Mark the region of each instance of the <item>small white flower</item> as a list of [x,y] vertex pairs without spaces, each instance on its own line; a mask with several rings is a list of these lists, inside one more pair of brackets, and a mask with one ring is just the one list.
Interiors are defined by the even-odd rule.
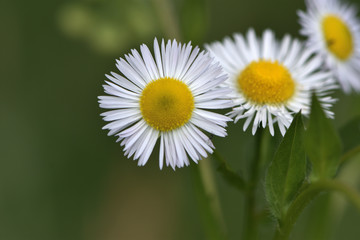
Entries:
[[255,34],[254,30],[250,29],[247,34],[246,38],[239,34],[234,34],[234,40],[226,37],[223,42],[217,42],[206,46],[207,48],[223,66],[225,71],[229,74],[229,84],[235,90],[233,98],[236,106],[229,114],[234,117],[236,122],[240,119],[246,119],[243,127],[244,132],[253,121],[252,134],[255,134],[257,129],[260,124],[264,129],[268,124],[271,135],[274,135],[274,129],[273,125],[276,121],[283,136],[293,119],[293,115],[301,110],[303,115],[308,115],[310,110],[312,90],[316,92],[328,116],[334,114],[327,109],[335,102],[333,98],[326,96],[329,90],[336,88],[330,72],[317,71],[321,66],[321,59],[317,57],[311,58],[312,52],[302,46],[301,42],[286,35],[281,42],[276,41],[274,35],[271,30],[266,30],[263,34],[262,39],[258,39]]
[[123,75],[112,72],[112,76],[106,75],[109,80],[104,86],[105,92],[112,96],[99,96],[100,108],[113,109],[102,114],[104,120],[112,122],[102,128],[110,130],[109,135],[116,135],[124,148],[125,155],[138,161],[139,166],[145,165],[149,158],[159,137],[160,139],[159,166],[162,170],[163,160],[174,169],[189,164],[189,157],[195,162],[207,156],[207,152],[212,153],[214,147],[209,137],[199,129],[205,130],[211,134],[223,137],[227,135],[225,128],[230,118],[207,110],[216,109],[222,109],[232,107],[233,103],[228,96],[232,89],[221,85],[228,78],[224,73],[221,66],[210,57],[208,53],[200,52],[198,47],[192,48],[190,43],[182,45],[174,41],[162,42],[160,47],[156,38],[154,44],[154,58],[147,46],[144,44],[140,46],[141,54],[134,49],[123,59],[117,60],[117,67]]
[[348,93],[352,90],[360,93],[360,23],[356,17],[357,11],[354,6],[347,4],[341,4],[336,0],[306,0],[307,12],[299,11],[300,21],[302,26],[301,33],[308,38],[307,43],[307,47],[312,50],[322,58],[327,68],[333,72],[345,92]]

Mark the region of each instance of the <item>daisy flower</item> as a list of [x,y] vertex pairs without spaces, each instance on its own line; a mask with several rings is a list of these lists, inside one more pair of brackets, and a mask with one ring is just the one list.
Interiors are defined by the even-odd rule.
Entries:
[[236,123],[239,119],[246,119],[243,126],[244,132],[252,122],[252,134],[255,134],[259,125],[264,128],[268,125],[271,135],[274,135],[274,125],[276,122],[283,136],[293,119],[293,115],[301,110],[303,115],[308,115],[310,110],[312,90],[315,90],[328,116],[332,116],[332,112],[328,110],[334,101],[331,97],[325,96],[328,92],[336,87],[330,73],[322,71],[317,71],[321,66],[321,59],[317,57],[311,57],[312,53],[301,44],[301,42],[286,35],[281,42],[276,41],[272,31],[266,30],[263,34],[262,38],[258,39],[255,34],[254,30],[250,29],[245,37],[240,34],[234,34],[234,40],[227,37],[223,42],[216,42],[206,46],[206,47],[222,65],[229,76],[228,82],[234,91],[234,99],[235,106],[229,115],[234,118]]
[[140,48],[141,55],[137,50],[132,50],[131,54],[125,55],[125,59],[119,58],[116,65],[122,75],[113,72],[105,77],[109,79],[103,87],[108,96],[99,96],[100,107],[106,109],[113,109],[102,114],[104,120],[110,122],[102,129],[109,129],[109,135],[116,135],[124,148],[125,154],[128,158],[132,157],[137,160],[139,166],[145,165],[151,154],[158,139],[160,139],[159,164],[161,170],[164,161],[174,169],[189,164],[189,156],[195,163],[202,158],[207,157],[207,153],[212,153],[214,147],[210,139],[202,130],[214,135],[223,137],[227,135],[225,128],[230,118],[208,110],[233,107],[233,103],[227,95],[231,92],[230,88],[222,85],[227,78],[221,66],[217,63],[204,51],[200,52],[198,47],[192,48],[190,43],[182,45],[175,41],[161,42],[160,47],[155,37],[154,44],[154,58],[147,46],[143,44]]
[[307,12],[299,11],[300,23],[302,25],[301,34],[308,37],[307,43],[307,47],[311,49],[322,58],[327,68],[330,69],[338,80],[343,90],[348,93],[352,90],[360,93],[360,24],[356,17],[357,12],[353,5],[341,4],[336,0],[306,0]]

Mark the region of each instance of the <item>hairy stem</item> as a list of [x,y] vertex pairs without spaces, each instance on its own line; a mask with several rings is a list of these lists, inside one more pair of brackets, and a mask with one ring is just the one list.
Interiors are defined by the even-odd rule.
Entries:
[[341,158],[340,163],[343,164],[353,157],[360,153],[360,145],[350,150],[344,154]]
[[214,152],[212,156],[218,163],[218,167],[217,169],[222,175],[224,179],[225,180],[232,186],[236,188],[241,191],[245,191],[247,186],[245,181],[242,177],[242,176],[233,171],[227,163],[221,156],[218,152],[219,151],[214,150]]
[[198,197],[201,216],[203,221],[207,236],[207,239],[216,240],[226,239],[226,233],[224,221],[223,216],[221,209],[219,196],[217,191],[214,177],[212,169],[211,163],[208,159],[204,159],[198,164],[200,165],[193,167],[195,179],[195,183],[197,187],[197,193]]
[[258,183],[259,177],[259,167],[261,159],[261,146],[263,134],[263,129],[259,128],[256,136],[254,158],[250,165],[250,173],[247,191],[246,193],[245,206],[244,236],[243,239],[250,240],[257,239],[257,224],[256,201],[256,188]]
[[181,40],[181,36],[180,31],[178,20],[175,13],[174,8],[174,6],[170,3],[173,3],[173,1],[167,0],[152,0],[155,7],[155,9],[159,18],[162,29],[167,38],[175,38],[179,40]]
[[294,201],[290,206],[284,218],[280,222],[277,228],[275,233],[274,240],[287,240],[297,219],[306,206],[317,196],[321,193],[325,191],[336,191],[341,193],[345,195],[348,199],[358,210],[360,213],[360,196],[358,192],[354,189],[347,185],[337,180],[320,180],[309,185]]

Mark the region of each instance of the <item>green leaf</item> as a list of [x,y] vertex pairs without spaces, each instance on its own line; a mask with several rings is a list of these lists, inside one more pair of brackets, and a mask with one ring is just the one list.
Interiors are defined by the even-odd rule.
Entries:
[[303,142],[303,138],[304,128],[301,117],[301,111],[294,118],[291,125],[287,131],[275,154],[275,156],[268,169],[265,181],[265,190],[268,202],[269,202],[271,211],[278,219],[282,219],[289,205],[297,194],[302,185],[306,175],[306,157]]
[[360,116],[358,116],[340,128],[340,136],[344,147],[343,151],[346,152],[350,151],[350,150],[360,146]]
[[330,178],[334,176],[338,168],[340,162],[341,148],[341,144],[340,139],[335,129],[330,120],[326,117],[324,112],[316,96],[313,94],[311,111],[308,128],[305,134],[305,149],[307,153],[312,164],[312,171],[311,178],[314,180],[321,178]]

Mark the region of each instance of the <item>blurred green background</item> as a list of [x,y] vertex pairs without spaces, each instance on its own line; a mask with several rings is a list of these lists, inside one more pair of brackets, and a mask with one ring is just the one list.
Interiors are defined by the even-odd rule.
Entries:
[[[154,37],[173,37],[177,30],[167,27],[169,16],[176,15],[184,41],[192,40],[195,45],[220,39],[235,32],[244,32],[252,26],[260,33],[266,28],[272,28],[279,37],[288,32],[298,37],[297,9],[305,9],[303,1],[275,0],[239,1],[235,0],[178,0],[170,3],[165,0],[108,0],[76,0],[72,1],[54,0],[1,0],[0,5],[0,59],[1,63],[0,102],[0,240],[56,240],[171,239],[206,239],[201,221],[192,175],[195,165],[174,171],[168,168],[158,170],[157,150],[145,167],[138,167],[136,162],[125,158],[119,145],[101,129],[104,124],[99,115],[103,111],[98,107],[97,96],[103,94],[102,86],[105,72],[116,71],[115,60],[143,43],[152,44]],[[301,217],[294,230],[293,239],[360,239],[360,215],[339,196],[325,194],[313,202]],[[229,124],[229,137],[225,139],[214,139],[216,145],[236,171],[246,174],[247,159],[251,159],[253,138],[249,133],[243,133],[241,121],[239,125]],[[239,239],[242,223],[243,201],[242,194],[225,184],[219,174],[215,174],[228,233],[231,239]],[[353,118],[360,115],[360,96],[354,94],[349,97],[336,92],[339,101],[334,108],[336,116],[334,124],[339,128]],[[360,158],[343,167],[340,178],[359,188],[360,178]],[[261,239],[270,239],[274,222],[266,213],[262,223]],[[264,202],[261,182],[259,194],[260,200]],[[172,6],[172,12],[167,11],[167,4]],[[360,6],[360,1],[353,1]]]

